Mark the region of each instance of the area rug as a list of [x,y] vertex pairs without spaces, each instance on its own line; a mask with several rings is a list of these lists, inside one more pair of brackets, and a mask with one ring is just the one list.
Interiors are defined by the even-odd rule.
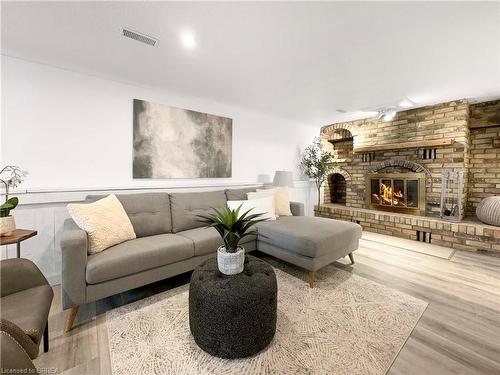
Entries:
[[317,282],[314,289],[308,288],[305,271],[273,261],[278,281],[278,310],[277,331],[274,339],[268,348],[252,357],[236,360],[219,359],[206,353],[197,346],[190,334],[188,318],[188,284],[107,312],[107,325],[112,371],[114,375],[147,374],[239,374],[385,374],[425,310],[427,303],[408,295],[329,265],[317,273]]

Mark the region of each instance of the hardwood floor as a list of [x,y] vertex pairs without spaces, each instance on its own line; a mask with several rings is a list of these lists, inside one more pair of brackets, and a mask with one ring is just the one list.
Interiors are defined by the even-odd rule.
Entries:
[[[457,251],[449,260],[362,239],[360,249],[354,253],[356,264],[352,265],[347,257],[336,263],[337,267],[399,290],[428,302],[428,307],[388,372],[389,375],[410,374],[489,374],[500,375],[500,258],[473,253]],[[75,322],[75,327],[71,333],[64,333],[64,325],[67,312],[61,312],[60,288],[55,286],[55,296],[49,319],[50,339],[50,349],[48,353],[42,353],[35,363],[37,367],[55,368],[66,374],[111,374],[105,314],[107,310],[189,282],[189,273],[165,281],[105,299],[82,307]],[[308,288],[307,281],[307,272],[304,272],[304,288]]]

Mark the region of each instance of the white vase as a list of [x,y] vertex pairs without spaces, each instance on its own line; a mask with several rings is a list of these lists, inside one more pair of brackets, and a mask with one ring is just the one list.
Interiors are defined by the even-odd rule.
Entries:
[[7,236],[12,234],[12,233],[16,228],[16,226],[15,221],[13,216],[8,216],[6,217],[1,217],[0,220],[0,236]]
[[217,256],[218,266],[220,272],[226,275],[234,275],[242,272],[244,268],[245,251],[243,247],[239,246],[235,253],[231,253],[227,252],[225,246],[222,246],[218,248]]

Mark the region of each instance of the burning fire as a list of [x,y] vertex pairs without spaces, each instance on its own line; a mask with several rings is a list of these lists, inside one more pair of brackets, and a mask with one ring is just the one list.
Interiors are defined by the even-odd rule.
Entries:
[[395,206],[403,204],[404,206],[404,197],[403,192],[399,191],[393,191],[392,186],[387,186],[381,182],[380,187],[380,195],[374,193],[373,196],[377,201],[383,203],[381,204],[386,204]]

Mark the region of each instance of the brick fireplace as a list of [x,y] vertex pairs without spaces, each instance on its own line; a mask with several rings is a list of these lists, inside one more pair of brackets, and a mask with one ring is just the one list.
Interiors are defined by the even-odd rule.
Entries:
[[[461,234],[457,222],[464,223],[474,220],[474,209],[483,197],[500,194],[500,101],[472,104],[464,99],[400,112],[392,121],[386,122],[373,118],[333,124],[322,128],[320,134],[322,144],[335,158],[337,162],[324,187],[323,205],[316,215],[358,221],[365,229],[411,239],[421,238],[420,233],[433,233],[432,243],[469,250],[483,250],[500,252],[500,227],[486,228],[480,223],[470,224],[477,226],[478,230],[459,225],[466,234]],[[462,183],[448,189],[443,210],[441,202],[442,176],[461,175]],[[451,222],[442,213],[448,214],[458,212],[458,220]],[[449,228],[450,232],[437,228],[437,222],[441,228]],[[445,205],[451,199],[452,204]],[[431,235],[422,237],[431,239]],[[452,229],[457,229],[457,236]]]
[[398,212],[419,215],[425,215],[425,173],[384,173],[382,174],[368,174],[366,180],[366,203],[369,208],[383,211]]

